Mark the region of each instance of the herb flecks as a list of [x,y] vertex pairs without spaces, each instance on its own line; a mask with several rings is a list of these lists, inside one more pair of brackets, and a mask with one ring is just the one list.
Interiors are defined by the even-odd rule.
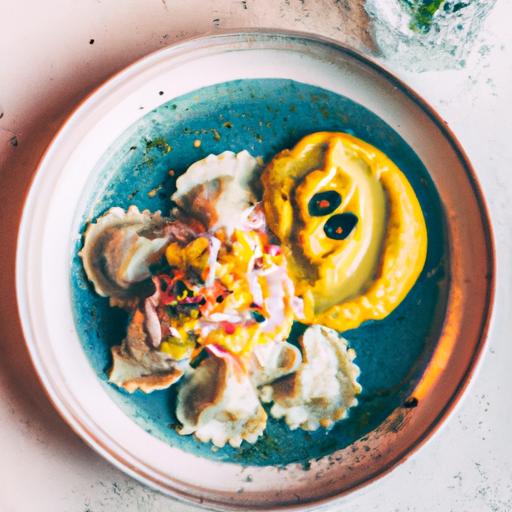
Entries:
[[271,457],[277,452],[279,452],[280,446],[278,441],[267,433],[265,431],[262,436],[258,440],[255,444],[251,445],[244,446],[244,450],[238,452],[235,456],[235,458],[243,459],[246,457],[253,457],[255,456],[262,460],[267,460]]
[[157,150],[163,154],[167,154],[173,150],[172,146],[171,146],[161,137],[153,139],[145,139],[145,152],[147,153],[153,149]]

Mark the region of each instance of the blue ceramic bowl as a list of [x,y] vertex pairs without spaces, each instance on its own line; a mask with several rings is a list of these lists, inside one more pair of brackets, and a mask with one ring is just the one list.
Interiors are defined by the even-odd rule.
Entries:
[[[305,503],[319,504],[343,495],[387,473],[432,435],[461,396],[482,350],[491,309],[494,279],[493,243],[485,205],[468,160],[455,139],[432,109],[406,86],[376,64],[331,41],[295,33],[247,32],[222,34],[197,39],[157,52],[132,65],[101,87],[76,110],[53,141],[42,160],[27,199],[19,234],[16,277],[20,317],[33,363],[55,407],[78,434],[108,460],[136,478],[175,497],[205,506],[210,510],[301,508]],[[211,153],[246,150],[266,160],[310,133],[323,130],[349,132],[382,150],[402,169],[415,190],[425,216],[428,232],[428,253],[424,271],[405,300],[388,318],[342,334],[356,350],[363,393],[348,417],[327,431],[290,431],[284,423],[270,418],[265,435],[254,445],[220,449],[175,434],[174,389],[130,396],[107,382],[111,348],[125,337],[127,315],[94,293],[77,256],[85,224],[115,205],[168,212],[176,178],[193,162]],[[296,323],[291,336],[293,342],[304,327]]]
[[[98,201],[96,190],[92,189],[82,225],[114,206],[127,207],[133,203],[141,209],[168,211],[176,179],[193,162],[208,155],[230,150],[236,152],[246,149],[266,162],[282,149],[290,148],[304,136],[317,131],[340,131],[352,134],[372,144],[388,155],[406,175],[415,190],[425,215],[429,239],[427,260],[420,278],[403,303],[385,320],[369,323],[343,334],[356,351],[363,389],[358,406],[352,410],[348,419],[339,422],[330,430],[320,429],[316,432],[292,431],[281,421],[270,419],[264,436],[253,446],[245,442],[239,450],[228,447],[218,449],[198,441],[191,436],[179,436],[172,427],[176,422],[173,405],[176,387],[147,394],[139,391],[131,395],[115,387],[114,400],[136,421],[149,432],[170,444],[210,458],[250,465],[285,465],[291,462],[304,463],[346,447],[375,428],[397,407],[407,399],[423,373],[440,334],[447,302],[448,286],[446,267],[448,255],[444,216],[438,193],[424,165],[408,144],[379,116],[348,98],[321,88],[291,80],[277,79],[244,79],[212,85],[173,99],[150,111],[125,131],[110,147],[101,160],[98,175],[110,177]],[[126,333],[127,317],[122,310],[109,308],[108,300],[97,296],[88,282],[77,254],[82,244],[78,241],[71,271],[75,321],[85,351],[99,378],[105,381],[111,362],[110,347],[120,343]],[[292,334],[292,341],[303,329],[297,322]],[[200,147],[193,146],[196,139],[201,141]]]

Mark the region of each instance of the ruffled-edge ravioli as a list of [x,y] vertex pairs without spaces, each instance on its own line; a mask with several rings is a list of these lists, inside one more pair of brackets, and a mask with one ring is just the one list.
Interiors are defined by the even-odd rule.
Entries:
[[299,341],[304,359],[296,372],[262,388],[259,395],[263,402],[274,402],[271,408],[271,415],[277,419],[284,418],[289,427],[293,430],[300,427],[305,430],[314,431],[320,427],[329,428],[334,422],[346,417],[350,408],[356,406],[358,402],[356,396],[363,390],[357,379],[360,373],[359,367],[353,363],[355,351],[347,347],[347,342],[333,330],[319,325],[315,325],[308,328]]
[[[386,155],[374,147],[355,137],[342,133],[318,132],[305,137],[291,150],[285,150],[275,156],[262,174],[264,207],[269,227],[280,240],[285,250],[297,292],[304,297],[306,323],[323,325],[342,331],[357,328],[364,320],[384,318],[400,304],[415,283],[424,265],[427,247],[427,235],[424,217],[416,195],[404,174]],[[357,224],[345,239],[334,240],[325,234],[325,222],[334,215],[356,215]],[[340,206],[325,215],[311,214],[310,203],[320,192],[333,191],[341,196]]]
[[203,442],[211,441],[216,447],[223,447],[227,443],[234,447],[239,447],[244,439],[250,443],[255,443],[266,427],[267,416],[259,400],[255,389],[247,373],[240,368],[234,358],[224,358],[210,357],[202,361],[198,368],[189,372],[179,390],[177,400],[176,416],[181,424],[177,431],[182,435],[194,434],[196,438]]
[[261,344],[257,344],[252,351],[251,357],[249,374],[252,382],[255,387],[260,387],[275,381],[297,370],[302,360],[302,356],[300,350],[292,344],[282,341],[274,341]]
[[126,337],[120,345],[111,348],[113,363],[109,373],[109,381],[131,393],[139,389],[146,393],[168,388],[180,379],[184,373],[184,367],[188,361],[176,361],[163,352],[151,347],[144,325],[145,319],[142,311],[136,310],[132,316],[128,328]]
[[119,207],[112,207],[94,222],[89,224],[84,234],[84,243],[79,255],[82,259],[84,269],[97,294],[104,297],[109,297],[111,306],[129,306],[142,295],[149,294],[153,287],[150,280],[150,265],[158,261],[167,245],[172,241],[187,241],[196,236],[192,226],[170,218],[163,217],[159,211],[152,213],[148,210],[140,211],[135,205],[131,205],[126,211]]
[[210,155],[192,164],[176,181],[176,191],[171,198],[185,211],[196,217],[207,226],[212,233],[223,227],[230,235],[239,225],[244,211],[256,202],[254,191],[254,181],[259,172],[259,166],[257,161],[248,151],[244,150],[236,154],[230,151],[225,151],[218,155]]

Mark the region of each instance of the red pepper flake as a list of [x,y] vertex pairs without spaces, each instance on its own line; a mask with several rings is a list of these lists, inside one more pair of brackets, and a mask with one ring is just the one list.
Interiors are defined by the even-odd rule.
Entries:
[[155,277],[158,281],[160,286],[160,304],[166,305],[175,300],[173,293],[174,281],[175,280],[164,274],[161,274]]
[[260,258],[256,258],[254,262],[254,268],[257,269],[261,269],[263,266],[263,258],[259,257]]
[[280,254],[281,254],[282,251],[280,246],[272,244],[269,244],[264,247],[264,252],[271,255],[272,256],[276,256]]
[[165,292],[166,291],[174,285],[174,280],[168,276],[164,274],[161,274],[156,277],[158,278],[160,282],[161,290]]
[[178,304],[177,300],[175,296],[171,294],[163,294],[163,295],[160,300],[163,305],[169,305],[174,306]]
[[222,321],[222,326],[224,329],[225,333],[230,335],[233,334],[234,334],[236,328],[234,324],[230,322],[224,321],[223,323]]

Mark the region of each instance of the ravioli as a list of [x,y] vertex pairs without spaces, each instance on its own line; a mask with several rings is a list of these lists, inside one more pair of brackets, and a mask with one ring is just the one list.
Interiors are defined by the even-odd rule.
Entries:
[[263,432],[266,426],[267,416],[258,399],[257,394],[247,374],[237,366],[237,361],[228,355],[225,357],[210,358],[203,361],[197,369],[190,372],[185,382],[179,391],[176,415],[181,424],[178,432],[183,435],[193,434],[200,440],[204,442],[211,441],[215,446],[222,447],[227,443],[234,447],[239,447],[244,439],[253,444]]
[[264,402],[272,402],[271,415],[278,419],[283,417],[291,429],[300,428],[313,431],[321,427],[327,428],[332,426],[334,422],[346,417],[350,408],[358,404],[356,396],[363,390],[357,380],[361,370],[353,363],[355,352],[348,348],[348,343],[333,330],[319,325],[315,325],[308,328],[300,339],[303,361],[294,373],[263,388],[260,395]]
[[259,166],[256,159],[245,150],[236,154],[228,150],[218,155],[211,155],[192,164],[183,175],[179,177],[176,183],[176,191],[171,198],[183,209],[192,213],[199,219],[213,232],[223,227],[229,235],[239,226],[247,209],[256,203],[254,190],[256,186],[254,182],[259,172]]

